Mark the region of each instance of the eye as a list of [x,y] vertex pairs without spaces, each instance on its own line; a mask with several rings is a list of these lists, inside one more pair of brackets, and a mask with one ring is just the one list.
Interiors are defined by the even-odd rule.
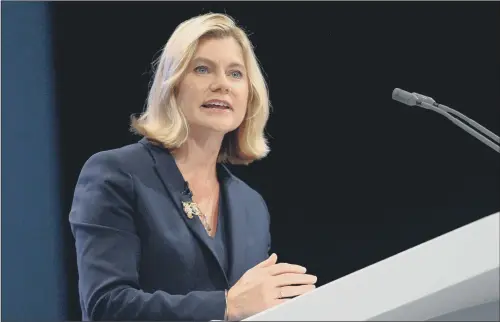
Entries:
[[230,72],[232,73],[230,73],[232,77],[237,78],[242,78],[243,76],[242,72],[241,72],[237,70],[233,71]]
[[194,69],[195,71],[195,72],[203,74],[208,72],[208,67],[204,66],[198,66]]

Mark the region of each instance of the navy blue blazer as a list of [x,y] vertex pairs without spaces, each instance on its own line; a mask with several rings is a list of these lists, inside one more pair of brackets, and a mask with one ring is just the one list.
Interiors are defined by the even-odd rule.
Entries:
[[137,143],[93,155],[84,165],[77,182],[69,220],[75,240],[79,279],[79,293],[83,320],[223,320],[226,306],[224,290],[232,287],[245,272],[268,257],[270,242],[270,220],[266,204],[258,193],[232,174],[225,166],[219,165],[218,170],[222,178],[220,186],[227,202],[227,222],[229,266],[227,274],[222,267],[200,220],[196,217],[189,219],[183,211],[181,202],[186,199],[184,179],[169,151],[144,139]]

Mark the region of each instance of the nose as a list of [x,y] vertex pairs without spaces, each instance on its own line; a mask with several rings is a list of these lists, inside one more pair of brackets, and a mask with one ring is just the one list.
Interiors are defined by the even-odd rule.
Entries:
[[216,92],[216,91],[220,91],[224,93],[229,93],[231,90],[231,86],[227,79],[228,78],[224,75],[220,75],[216,76],[210,86],[210,90]]

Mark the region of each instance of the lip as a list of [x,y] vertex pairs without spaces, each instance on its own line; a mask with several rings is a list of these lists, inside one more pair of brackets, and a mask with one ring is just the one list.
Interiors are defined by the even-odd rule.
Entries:
[[231,110],[233,110],[233,108],[232,106],[228,101],[219,99],[213,99],[206,101],[201,105],[204,105],[212,103],[222,103],[228,106],[229,106],[230,111]]

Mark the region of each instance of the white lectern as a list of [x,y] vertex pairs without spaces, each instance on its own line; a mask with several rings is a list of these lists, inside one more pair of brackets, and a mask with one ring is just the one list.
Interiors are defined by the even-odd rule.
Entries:
[[499,321],[499,273],[500,244],[499,233],[500,228],[499,212],[448,233],[320,287],[309,293],[246,319],[246,321],[378,321],[402,320],[411,321]]

